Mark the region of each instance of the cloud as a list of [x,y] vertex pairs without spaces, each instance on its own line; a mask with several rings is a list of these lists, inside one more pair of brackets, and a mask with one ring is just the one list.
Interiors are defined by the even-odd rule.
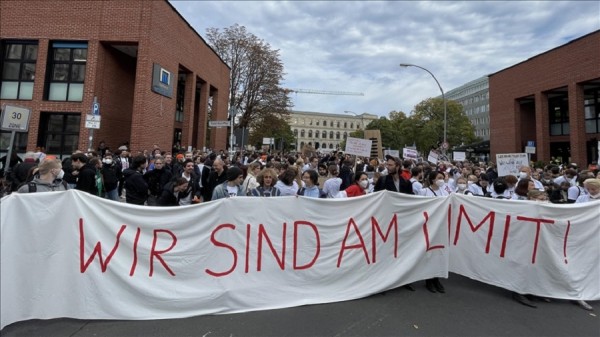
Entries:
[[600,28],[600,2],[576,1],[470,1],[460,2],[438,1],[173,1],[172,5],[204,37],[207,28],[225,28],[237,23],[279,51],[286,73],[284,83],[285,87],[337,91],[363,92],[366,96],[346,96],[294,94],[293,99],[296,110],[338,113],[348,110],[386,116],[391,110],[410,112],[420,101],[440,94],[439,88],[429,74],[417,68],[400,68],[399,63],[414,63],[432,71],[446,92],[487,74],[496,72],[563,44]]

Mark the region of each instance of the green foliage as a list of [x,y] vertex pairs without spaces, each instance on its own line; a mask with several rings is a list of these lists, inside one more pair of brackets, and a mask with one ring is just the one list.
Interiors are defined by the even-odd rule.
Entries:
[[[428,153],[432,147],[436,147],[443,141],[444,129],[444,101],[440,98],[429,98],[416,105],[414,111],[409,117],[403,112],[390,111],[390,119],[383,117],[369,124],[368,129],[381,129],[383,148],[397,149],[401,151],[405,146],[416,144],[417,149],[423,153]],[[465,114],[461,105],[454,101],[448,100],[447,105],[447,140],[451,147],[456,145],[473,143],[479,139],[474,134],[475,129]]]
[[255,119],[250,123],[251,131],[249,138],[249,142],[257,148],[261,148],[263,138],[274,138],[276,148],[280,150],[282,140],[286,151],[295,148],[291,144],[295,142],[295,138],[291,128],[286,119],[276,114],[272,114],[270,115],[266,115],[260,118]]

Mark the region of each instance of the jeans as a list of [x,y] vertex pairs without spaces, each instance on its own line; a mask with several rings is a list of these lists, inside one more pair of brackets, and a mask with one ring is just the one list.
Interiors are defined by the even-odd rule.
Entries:
[[116,188],[110,191],[106,191],[104,198],[109,199],[115,201],[119,201],[118,189]]

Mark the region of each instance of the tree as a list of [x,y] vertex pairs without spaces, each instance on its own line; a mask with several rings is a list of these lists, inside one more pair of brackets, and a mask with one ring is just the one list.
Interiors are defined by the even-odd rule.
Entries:
[[221,31],[215,28],[208,28],[206,37],[208,42],[215,51],[231,68],[230,88],[229,97],[230,109],[236,109],[241,115],[237,127],[249,127],[252,120],[263,120],[270,116],[278,116],[283,118],[289,116],[289,109],[292,105],[287,91],[281,87],[280,83],[283,79],[283,64],[280,59],[278,50],[273,50],[269,44],[247,31],[245,27],[236,24]]
[[[400,122],[398,130],[403,137],[405,143],[410,144],[415,143],[421,152],[426,153],[433,147],[437,148],[443,142],[444,126],[444,113],[443,100],[440,98],[429,98],[416,105],[412,115]],[[479,139],[475,136],[474,127],[464,113],[462,105],[450,99],[447,103],[447,141],[452,146],[456,145],[473,143]]]
[[276,115],[270,115],[266,114],[258,118],[254,119],[250,124],[251,131],[250,133],[249,142],[259,148],[261,147],[263,138],[274,138],[276,147],[277,149],[281,149],[282,145],[284,150],[288,150],[294,147],[291,144],[295,143],[295,138],[291,128],[286,119]]

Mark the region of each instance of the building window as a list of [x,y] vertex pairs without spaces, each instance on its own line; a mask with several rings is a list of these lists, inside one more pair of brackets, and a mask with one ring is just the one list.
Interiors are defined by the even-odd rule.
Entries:
[[326,127],[327,125],[327,121],[325,120],[323,120],[323,126]]
[[325,139],[327,138],[327,132],[326,131],[322,131],[322,138]]
[[333,143],[330,143],[329,145],[329,149],[333,149]]
[[344,128],[347,128],[347,123],[345,120],[344,124]]
[[569,124],[568,97],[565,95],[560,95],[560,96],[551,98],[548,100],[549,106],[550,128],[550,135],[570,135]]
[[317,130],[316,129],[314,133],[315,137],[315,138],[319,138],[319,136],[320,132]]
[[[351,122],[350,127],[352,130],[354,127],[354,126],[353,122]],[[358,126],[358,125],[357,124],[357,126]]]
[[600,133],[600,88],[593,89],[587,90],[584,93],[584,113],[585,117],[586,133]]
[[316,126],[319,126],[319,120],[316,120]]
[[40,129],[37,145],[45,147],[47,153],[63,156],[70,156],[79,146],[78,142],[80,129],[80,114],[50,113],[42,113],[40,119]]
[[306,130],[302,129],[300,135],[301,133],[301,137],[305,137],[305,131]]
[[337,121],[337,125],[336,123],[338,129],[339,127],[340,129],[340,121]]
[[334,132],[332,131],[330,131],[329,136],[330,139],[334,139]]
[[85,76],[87,57],[87,43],[54,42],[49,53],[48,71],[49,83],[47,95],[47,99],[51,101],[72,101],[81,102],[83,98]]
[[[185,96],[186,78],[186,74],[180,73],[178,76],[177,93],[176,97],[176,101],[175,122],[183,122],[184,118],[184,106]],[[161,76],[162,79],[162,73]]]
[[330,121],[330,127],[333,127],[334,126],[334,122],[332,121]]
[[298,129],[294,129],[293,132],[294,136],[297,137],[298,137]]
[[311,138],[313,137],[313,133],[312,130],[309,130],[308,133],[308,137]]
[[37,42],[13,42],[7,41],[2,44],[2,57],[1,78],[0,99],[8,99],[31,100],[33,95],[33,90],[35,75],[38,47]]
[[343,134],[343,138],[344,140],[347,139],[348,135],[347,132],[344,132]]
[[339,140],[341,135],[340,134],[339,130],[336,134],[336,139],[338,139]]

